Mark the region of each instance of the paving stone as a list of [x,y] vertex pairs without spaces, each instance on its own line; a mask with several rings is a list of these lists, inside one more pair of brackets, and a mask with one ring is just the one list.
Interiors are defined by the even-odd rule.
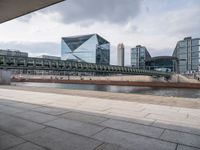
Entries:
[[7,134],[5,132],[0,130],[0,136]]
[[20,109],[8,106],[6,106],[0,105],[0,111],[1,113],[12,114],[10,115],[18,113],[26,111],[24,109]]
[[107,111],[108,113],[114,116],[120,116],[118,115],[131,118],[138,117],[142,118],[146,116],[147,115],[149,114],[145,112],[132,112],[124,110],[116,109],[111,109]]
[[40,123],[44,123],[55,119],[58,117],[50,115],[37,112],[32,111],[28,111],[26,112],[15,114],[15,116],[25,119],[35,122]]
[[61,116],[68,119],[76,120],[84,122],[92,123],[97,124],[102,122],[108,119],[106,118],[95,115],[83,114],[84,113],[74,112],[69,112],[71,113],[67,113]]
[[179,116],[177,115],[169,115],[171,116],[163,115],[151,114],[146,117],[147,118],[158,120],[165,121],[173,122],[177,122],[185,124],[186,122],[186,124],[189,123],[195,125],[200,125],[200,121],[196,120],[189,120],[185,117],[183,117],[183,116],[179,118]]
[[195,147],[200,148],[200,136],[195,135],[186,133],[173,131],[168,130],[164,130],[166,131],[162,134],[161,139],[168,141],[174,142],[177,143],[186,145]]
[[158,140],[151,138],[146,137],[134,134],[124,132],[112,129],[106,129],[93,136],[93,137],[98,140],[113,144],[115,144],[119,145],[128,149],[135,150],[175,150],[176,146],[177,145],[169,142],[167,142]]
[[14,146],[25,142],[23,139],[19,138],[9,134],[4,134],[6,135],[0,136],[0,150],[5,150],[6,149]]
[[29,143],[24,143],[9,149],[7,150],[47,150],[43,148],[34,144],[27,142]]
[[127,149],[117,145],[111,144],[102,144],[102,145],[95,149],[96,150],[129,150],[131,149]]
[[147,119],[148,118],[154,118],[155,116],[155,119],[159,119],[163,120],[161,119],[166,120],[164,119],[169,120],[178,120],[176,119],[181,120],[186,120],[187,119],[187,115],[184,114],[184,115],[176,113],[176,115],[173,114],[175,113],[171,113],[171,114],[166,115],[168,114],[152,114],[148,115]]
[[163,128],[174,130],[184,132],[195,134],[200,135],[200,126],[197,126],[185,123],[170,122],[164,121],[155,121],[153,124],[153,126]]
[[35,111],[47,114],[52,115],[56,115],[54,116],[60,115],[71,111],[66,109],[61,108],[49,107],[38,107],[40,108],[36,108],[32,110]]
[[4,99],[0,99],[0,105],[6,105],[7,106],[17,104],[19,102],[12,101],[14,100]]
[[59,129],[48,128],[46,128],[28,135],[24,136],[24,138],[37,144],[48,148],[52,150],[92,150],[97,147],[101,144],[101,142],[88,138],[76,135],[58,130]]
[[186,146],[180,145],[178,145],[177,150],[200,150],[200,149]]
[[20,103],[12,104],[10,105],[17,108],[27,109],[28,110],[40,107],[43,107],[40,105],[31,104],[27,103],[19,102]]
[[141,124],[146,125],[151,125],[156,121],[153,119],[144,118],[140,117],[132,116],[125,114],[110,113],[106,115],[106,117],[111,119],[124,121],[129,122]]
[[103,127],[95,125],[94,125],[87,123],[76,121],[68,119],[58,118],[60,119],[56,119],[56,120],[45,123],[46,125],[60,129],[71,132],[86,136],[89,136],[93,135],[98,132],[102,130],[103,128]]
[[39,130],[45,127],[45,126],[35,123],[28,121],[18,118],[3,114],[0,114],[0,129],[2,129],[4,131],[8,131],[8,132],[13,134],[16,135],[23,135],[34,131]]
[[137,124],[133,123],[129,123],[127,122],[114,120],[110,119],[111,120],[108,120],[100,124],[106,127],[108,127],[116,129],[125,131],[134,133],[138,134],[152,137],[159,138],[162,133],[165,130],[163,129],[157,128],[144,125]]

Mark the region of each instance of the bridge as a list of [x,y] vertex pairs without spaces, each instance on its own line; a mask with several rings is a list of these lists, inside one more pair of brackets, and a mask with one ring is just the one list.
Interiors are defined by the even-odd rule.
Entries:
[[136,69],[132,67],[126,67],[111,65],[101,65],[92,63],[78,62],[59,60],[46,59],[42,58],[26,57],[6,56],[0,55],[0,69],[5,69],[10,70],[14,69],[25,70],[39,70],[54,71],[58,71],[79,72],[85,72],[104,73],[117,74],[138,75],[146,75],[150,76],[161,77],[170,78],[171,74],[163,72],[146,70],[138,69]]

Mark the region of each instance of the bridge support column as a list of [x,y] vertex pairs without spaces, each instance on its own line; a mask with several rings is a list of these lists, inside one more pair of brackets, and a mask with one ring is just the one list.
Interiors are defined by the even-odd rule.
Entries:
[[9,85],[11,81],[11,71],[4,70],[0,70],[0,85]]

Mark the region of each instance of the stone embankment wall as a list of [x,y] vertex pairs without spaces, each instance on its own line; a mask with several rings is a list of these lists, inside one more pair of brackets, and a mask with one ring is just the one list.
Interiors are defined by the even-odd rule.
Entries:
[[59,76],[43,75],[18,75],[16,76],[15,74],[14,78],[18,78],[31,79],[50,79],[67,80],[92,80],[109,81],[124,81],[141,82],[166,82],[164,78],[155,78],[148,76],[138,76],[140,75],[134,76]]
[[42,75],[20,75],[16,76],[15,74],[14,78],[21,79],[42,79],[65,80],[90,80],[107,81],[120,81],[137,82],[162,82],[179,83],[200,83],[199,81],[194,79],[190,79],[182,75],[172,75],[171,79],[167,80],[165,80],[162,76],[161,78],[157,78],[149,76],[135,75],[137,76],[60,76]]
[[178,74],[174,75],[173,75],[170,80],[170,82],[183,83],[200,83],[200,81],[199,81],[195,79],[188,78],[182,75]]
[[3,85],[9,85],[11,81],[11,72],[6,70],[0,70],[0,84]]

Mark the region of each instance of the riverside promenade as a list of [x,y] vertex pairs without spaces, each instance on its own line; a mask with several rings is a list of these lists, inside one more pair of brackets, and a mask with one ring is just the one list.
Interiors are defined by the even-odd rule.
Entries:
[[0,86],[0,150],[200,150],[200,99],[180,98],[166,97],[145,95],[112,93],[89,91],[83,91],[56,89],[23,87],[7,86]]

